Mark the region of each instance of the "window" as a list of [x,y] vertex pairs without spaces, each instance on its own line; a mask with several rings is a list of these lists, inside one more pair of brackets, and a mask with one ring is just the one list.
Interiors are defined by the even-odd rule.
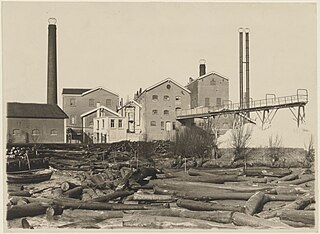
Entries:
[[176,96],[175,99],[175,105],[181,105],[181,97],[180,96]]
[[133,112],[129,112],[128,115],[128,120],[130,121],[134,121],[134,113]]
[[151,121],[150,124],[152,126],[156,126],[156,121]]
[[111,128],[115,128],[115,119],[111,119],[111,123],[110,124]]
[[171,85],[169,84],[165,87],[167,87],[167,89],[171,89]]
[[121,128],[123,127],[123,123],[122,119],[119,119],[118,122],[118,127]]
[[71,115],[70,118],[70,123],[71,125],[75,125],[76,123],[76,117],[73,115]]
[[152,114],[155,115],[159,114],[158,113],[158,111],[159,110],[156,109],[152,110]]
[[152,100],[154,101],[158,101],[158,95],[152,95]]
[[106,99],[106,107],[111,107],[112,105],[112,100],[110,99]]
[[32,135],[35,136],[40,135],[40,131],[37,129],[33,129],[32,131]]
[[105,123],[104,119],[102,119],[102,130],[104,127],[104,123]]
[[54,135],[53,136],[57,135],[57,130],[56,129],[52,129],[50,132],[50,135]]
[[164,110],[164,115],[169,115],[169,110]]
[[90,107],[94,107],[94,99],[89,99],[89,105]]
[[168,121],[166,123],[166,131],[171,131],[171,123],[172,122]]
[[213,78],[210,82],[210,85],[216,85],[216,82]]
[[217,106],[221,106],[222,104],[221,98],[217,98],[216,101]]
[[76,106],[75,101],[74,97],[73,99],[72,97],[70,100],[70,106]]
[[13,129],[13,135],[19,135],[20,133],[20,129]]
[[176,123],[174,122],[172,122],[172,129],[175,130],[176,128]]
[[164,130],[164,121],[161,121],[161,130]]
[[182,109],[179,107],[177,107],[175,108],[176,112],[178,112]]
[[205,105],[206,107],[210,106],[210,99],[209,98],[205,98]]
[[163,101],[164,100],[165,101],[169,101],[170,99],[171,98],[167,95],[164,95]]
[[97,130],[99,130],[99,120],[97,120]]

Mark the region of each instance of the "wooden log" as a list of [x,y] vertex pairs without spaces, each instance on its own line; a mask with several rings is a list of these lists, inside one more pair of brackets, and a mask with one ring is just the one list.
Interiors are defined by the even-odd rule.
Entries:
[[244,171],[246,175],[251,176],[270,176],[279,177],[283,177],[292,173],[292,170],[287,168],[267,168],[251,167],[253,168],[248,168]]
[[309,204],[307,207],[306,206],[304,210],[316,210],[316,208],[315,203],[313,203]]
[[28,201],[25,203],[36,203],[34,202],[38,203],[40,202],[41,203],[46,203],[50,204],[51,201],[52,203],[52,199],[44,198],[40,198],[26,197],[22,197],[14,196],[10,198],[10,203],[12,200],[12,205],[17,205],[20,200]]
[[268,179],[264,177],[265,178],[261,178],[246,176],[239,176],[238,179],[238,181],[246,181],[252,183],[267,183],[268,181]]
[[280,182],[281,184],[281,181],[290,181],[298,178],[299,174],[300,173],[294,173],[290,174],[286,176],[280,178],[272,182],[273,183],[278,183]]
[[7,220],[24,217],[31,216],[35,216],[39,215],[44,214],[46,213],[46,209],[50,206],[48,204],[40,203],[27,203],[29,204],[22,205],[18,205],[10,207],[7,210]]
[[27,197],[31,197],[31,193],[29,191],[25,191],[24,190],[20,191],[15,191],[9,192],[9,196],[16,196]]
[[79,209],[96,210],[136,210],[155,209],[159,209],[168,208],[168,207],[162,204],[156,206],[156,205],[133,204],[125,204],[111,203],[91,202],[82,202],[75,199],[72,199],[75,201],[69,201],[58,199],[57,198],[54,202],[55,204],[63,206],[65,208]]
[[117,198],[121,198],[126,197],[133,194],[135,192],[131,191],[123,190],[119,190],[101,197],[98,197],[90,200],[87,202],[107,202],[111,200],[113,200]]
[[238,226],[260,227],[265,228],[288,228],[289,226],[280,222],[270,221],[272,220],[267,220],[253,216],[247,214],[236,212],[232,214],[232,217],[233,223]]
[[90,179],[98,188],[102,189],[106,188],[107,184],[105,180],[101,174],[95,174],[97,175],[93,175]]
[[63,193],[63,196],[70,198],[75,198],[80,199],[82,195],[83,191],[83,188],[80,186],[78,186]]
[[221,184],[225,182],[236,181],[238,181],[238,176],[236,175],[220,175],[214,176],[216,175],[196,176],[191,176],[187,175],[183,177],[176,178],[176,180],[193,182],[197,182],[214,183]]
[[224,228],[234,228],[234,226],[230,224],[225,224],[207,221],[188,218],[175,217],[159,216],[132,215],[124,215],[123,222],[123,226],[133,228],[133,227],[159,229],[186,228],[190,229],[192,228],[201,229]]
[[79,186],[80,185],[77,185],[71,182],[65,181],[61,184],[61,185],[60,187],[63,193],[64,192],[65,192],[69,190]]
[[181,199],[176,202],[177,206],[183,208],[194,211],[218,211],[216,210],[225,211],[234,211],[243,212],[243,210],[244,208],[240,206],[228,206],[217,203],[212,203],[197,201],[182,199]]
[[191,168],[188,170],[188,174],[192,176],[203,175],[207,174],[220,175],[242,175],[243,173],[243,168],[239,168],[225,169],[205,169],[201,168],[197,169]]
[[53,205],[49,207],[48,207],[46,211],[46,217],[48,220],[52,220],[53,218],[53,216],[57,215],[61,215],[63,212],[63,208],[61,206],[57,205]]
[[232,223],[232,216],[233,212],[231,211],[193,211],[181,209],[174,208],[172,209],[167,209],[151,210],[129,211],[125,211],[125,213],[149,216],[166,216],[173,217],[190,218],[195,219],[204,220],[221,223]]
[[164,195],[152,194],[148,194],[134,193],[133,196],[133,201],[154,201],[163,202],[174,201],[177,199],[175,199],[170,195]]
[[244,212],[247,214],[252,215],[261,211],[265,202],[265,197],[263,192],[257,192],[249,198],[245,205],[245,207]]
[[311,228],[315,226],[311,224],[308,224],[300,222],[293,221],[289,220],[283,220],[285,219],[281,220],[282,223],[283,221],[283,223],[296,228]]
[[299,222],[301,223],[315,225],[315,213],[314,211],[296,210],[286,210],[286,211],[281,213],[280,215],[280,219],[283,220],[287,220],[295,222]]
[[283,207],[289,203],[288,201],[268,201],[270,202],[266,202],[263,207],[262,212],[266,211],[270,211],[278,208]]
[[268,202],[269,201],[295,201],[298,197],[299,196],[293,195],[279,195],[265,194],[265,196]]
[[30,224],[27,220],[26,218],[22,218],[21,221],[21,225],[23,229],[34,229],[32,225],[30,225]]
[[311,181],[315,180],[315,176],[313,175],[307,175],[307,176],[297,179],[289,181],[280,181],[277,183],[282,184],[287,184],[298,185]]

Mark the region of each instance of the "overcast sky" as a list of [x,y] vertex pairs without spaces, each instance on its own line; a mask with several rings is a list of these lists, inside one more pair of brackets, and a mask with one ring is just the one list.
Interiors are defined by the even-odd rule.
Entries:
[[[126,100],[127,96],[133,97],[133,93],[140,88],[144,89],[163,79],[170,77],[185,86],[189,77],[197,78],[198,74],[199,59],[207,60],[207,71],[217,71],[230,79],[230,98],[234,103],[239,101],[238,62],[238,27],[250,27],[250,63],[251,95],[252,99],[263,99],[266,93],[274,93],[278,96],[295,95],[297,88],[307,88],[311,99],[307,106],[307,121],[309,128],[316,129],[316,81],[317,77],[316,50],[316,5],[311,3],[158,3],[85,3],[3,2],[2,11],[3,75],[3,93],[4,101],[35,102],[42,103],[46,102],[47,38],[48,17],[57,18],[58,70],[58,94],[60,105],[62,88],[90,88],[102,86],[117,93]],[[280,121],[290,122],[290,126],[296,125],[289,110],[278,111]]]

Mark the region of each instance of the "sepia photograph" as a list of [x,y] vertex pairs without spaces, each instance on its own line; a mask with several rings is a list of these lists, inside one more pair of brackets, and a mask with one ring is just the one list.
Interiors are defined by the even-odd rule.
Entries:
[[2,112],[3,192],[2,211],[4,232],[48,231],[65,233],[79,231],[161,232],[259,232],[314,233],[319,231],[318,192],[318,149],[317,48],[317,2],[143,2],[1,1],[2,80]]

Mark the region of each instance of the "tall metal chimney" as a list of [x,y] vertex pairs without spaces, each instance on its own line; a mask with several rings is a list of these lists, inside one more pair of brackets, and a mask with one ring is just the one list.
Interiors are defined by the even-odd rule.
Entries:
[[[247,108],[251,107],[250,106],[250,97],[249,74],[249,30],[250,32],[249,28],[246,28],[245,31],[246,49],[246,98]],[[249,113],[248,111],[247,116],[250,117],[250,112]]]
[[57,60],[56,39],[56,19],[54,18],[49,18],[48,23],[49,21],[48,30],[48,55],[47,76],[47,104],[52,104],[57,105]]
[[239,76],[240,98],[240,109],[244,108],[243,107],[243,30],[241,27],[239,30]]
[[202,76],[206,74],[206,64],[205,66],[206,60],[202,59],[198,62],[200,63],[199,68],[199,76]]

